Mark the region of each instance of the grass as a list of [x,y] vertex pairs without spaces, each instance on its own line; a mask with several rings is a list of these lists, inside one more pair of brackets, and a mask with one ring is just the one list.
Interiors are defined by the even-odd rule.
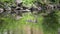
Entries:
[[[23,13],[23,18],[19,19],[20,20],[15,20],[10,17],[11,18],[6,17],[8,18],[3,18],[1,19],[5,20],[3,25],[5,26],[2,26],[6,29],[12,29],[16,31],[16,29],[21,31],[19,32],[22,34],[27,34],[26,30],[27,31],[31,31],[32,28],[33,32],[33,34],[35,30],[37,34],[38,33],[41,32],[39,33],[43,33],[43,29],[44,29],[42,25],[43,19],[44,18],[40,15],[36,15],[39,17],[35,17],[33,14],[29,13]],[[29,22],[25,21],[28,19],[33,19],[31,20],[36,19],[37,19],[38,22],[36,23]],[[53,33],[57,31],[53,31],[49,32],[48,31],[44,31],[44,34],[48,34],[48,33],[53,34],[55,34]],[[39,32],[37,32],[38,30]],[[56,34],[58,33],[54,33]]]

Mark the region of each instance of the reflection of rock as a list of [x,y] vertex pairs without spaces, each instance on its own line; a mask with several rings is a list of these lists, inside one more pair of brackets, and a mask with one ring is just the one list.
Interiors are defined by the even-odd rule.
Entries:
[[37,20],[35,18],[34,20],[30,19],[31,20],[27,20],[27,22],[37,23]]

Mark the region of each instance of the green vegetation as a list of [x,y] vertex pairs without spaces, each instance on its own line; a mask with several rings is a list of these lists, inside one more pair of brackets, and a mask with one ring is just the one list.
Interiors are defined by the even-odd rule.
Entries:
[[[38,14],[35,16],[34,14],[28,12],[28,13],[24,13],[22,14],[24,16],[21,19],[18,20],[15,19],[16,18],[11,16],[9,13],[8,16],[2,15],[0,14],[0,31],[3,32],[6,29],[7,30],[13,29],[14,31],[15,29],[19,29],[21,32],[20,32],[21,34],[27,34],[25,32],[23,32],[25,26],[26,27],[26,25],[29,26],[32,29],[33,27],[40,30],[42,29],[44,33],[44,34],[57,34],[58,33],[58,28],[60,27],[60,24],[59,23],[60,23],[60,13],[59,10],[56,10],[55,12],[47,15],[46,17],[41,16],[41,14]],[[36,0],[23,0],[23,4],[24,4],[28,6],[31,4],[32,6],[33,2],[35,2]],[[14,3],[14,0],[0,0],[0,2],[3,2],[4,3],[5,1],[7,1],[8,3]],[[27,20],[30,20],[31,19],[34,20],[34,19],[37,19],[37,23],[33,23],[33,22],[27,22]],[[50,1],[51,2],[55,3],[56,2],[57,3],[58,1],[60,2],[59,0],[52,0]],[[44,2],[40,0],[37,1],[41,3],[44,4]],[[36,17],[36,16],[38,16]],[[48,0],[49,1],[49,0]],[[4,7],[5,7],[5,6]],[[3,34],[3,33],[2,34]]]

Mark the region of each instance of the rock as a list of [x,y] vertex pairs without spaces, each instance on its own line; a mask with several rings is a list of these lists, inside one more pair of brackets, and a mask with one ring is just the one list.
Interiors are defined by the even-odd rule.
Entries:
[[40,7],[37,8],[39,11],[43,9]]
[[16,6],[12,5],[11,8],[16,8]]
[[50,4],[49,6],[52,8],[55,6]]
[[0,9],[0,13],[2,13],[4,11],[1,7]]
[[15,1],[17,5],[18,4],[22,2],[22,0],[17,0]]
[[16,7],[16,10],[23,10],[23,8],[21,7]]
[[60,28],[58,28],[58,34],[60,34]]
[[37,23],[37,22],[36,18],[35,20],[29,19],[31,20],[27,20],[27,22],[36,23]]
[[59,9],[60,11],[60,5],[57,5],[57,9]]
[[6,11],[7,13],[11,13],[11,8],[9,7],[5,9],[7,10]]
[[16,20],[18,20],[22,18],[22,16],[16,16]]

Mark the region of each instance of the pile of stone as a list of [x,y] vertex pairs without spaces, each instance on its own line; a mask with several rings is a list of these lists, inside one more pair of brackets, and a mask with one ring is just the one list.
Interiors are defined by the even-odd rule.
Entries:
[[19,16],[22,16],[22,12],[23,13],[29,12],[34,13],[34,12],[38,14],[43,13],[45,13],[49,14],[53,12],[53,11],[57,9],[58,10],[60,10],[60,5],[52,4],[42,4],[38,2],[34,3],[31,7],[24,6],[23,3],[24,2],[18,3],[17,3],[15,7],[13,3],[11,6],[6,5],[6,6],[3,7],[5,8],[0,8],[0,14],[6,13],[3,15],[8,14],[15,14]]

